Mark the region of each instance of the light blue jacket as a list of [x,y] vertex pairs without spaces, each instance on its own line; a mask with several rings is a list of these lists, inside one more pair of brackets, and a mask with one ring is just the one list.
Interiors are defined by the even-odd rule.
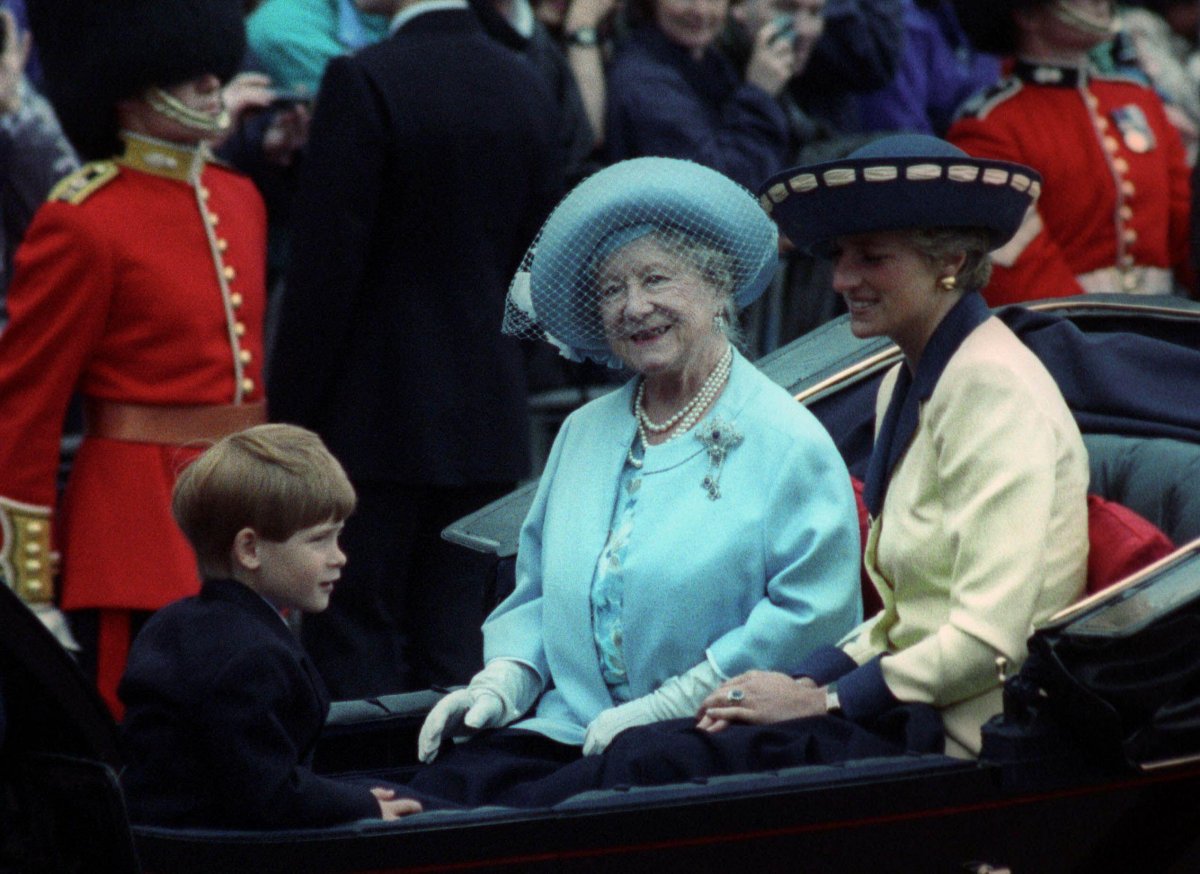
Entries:
[[[727,387],[696,431],[717,417],[733,424],[743,441],[731,449],[720,473],[720,498],[712,501],[700,483],[712,469],[707,451],[693,433],[648,449],[640,479],[638,513],[624,563],[624,652],[632,696],[640,697],[707,658],[728,677],[753,668],[790,671],[815,647],[836,641],[861,619],[859,534],[849,475],[829,435],[804,407],[740,356],[736,356]],[[564,743],[581,744],[587,724],[613,703],[601,673],[592,634],[590,592],[597,560],[608,538],[621,470],[636,430],[632,410],[633,383],[572,413],[560,430],[520,536],[516,589],[484,623],[485,661],[504,656],[534,667],[547,686],[532,718],[516,724]]]

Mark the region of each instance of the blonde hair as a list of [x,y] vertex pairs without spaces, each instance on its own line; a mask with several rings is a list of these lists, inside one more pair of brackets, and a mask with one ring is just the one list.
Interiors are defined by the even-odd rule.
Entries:
[[976,291],[986,286],[991,274],[992,264],[990,254],[991,245],[987,230],[974,228],[921,228],[910,231],[910,238],[915,249],[935,267],[944,259],[960,254],[964,255],[965,260],[957,275],[959,291]]
[[315,433],[291,424],[265,424],[221,438],[181,472],[173,492],[172,509],[175,519],[195,550],[202,575],[210,578],[230,575],[230,554],[237,532],[248,527],[267,540],[283,542],[302,529],[328,521],[342,522],[355,509],[356,494],[344,470]]

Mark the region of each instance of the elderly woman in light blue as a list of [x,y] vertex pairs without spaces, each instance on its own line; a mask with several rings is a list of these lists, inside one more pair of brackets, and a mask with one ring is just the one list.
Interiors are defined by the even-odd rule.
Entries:
[[[529,779],[531,759],[550,768],[603,750],[618,732],[632,726],[688,715],[724,680],[752,667],[791,671],[812,649],[835,642],[860,618],[859,543],[850,477],[829,436],[807,410],[746,360],[735,347],[737,312],[761,294],[777,265],[777,231],[749,192],[716,171],[679,159],[639,158],[608,167],[576,187],[551,215],[512,283],[504,321],[507,333],[550,341],[568,358],[597,360],[633,372],[626,386],[573,412],[559,432],[520,537],[515,591],[483,625],[486,667],[466,687],[447,696],[429,715],[420,738],[421,759],[446,758],[498,745],[521,762],[519,779]],[[503,762],[480,777],[477,761],[454,778],[486,783],[487,790],[463,789],[455,799],[466,803],[505,802]],[[454,746],[446,741],[474,734],[472,742]],[[445,785],[421,787],[438,795]]]

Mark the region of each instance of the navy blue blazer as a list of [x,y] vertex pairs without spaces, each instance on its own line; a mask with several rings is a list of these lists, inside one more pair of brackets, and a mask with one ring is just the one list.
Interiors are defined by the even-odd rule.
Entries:
[[326,825],[379,815],[380,809],[368,786],[319,776],[311,770],[313,750],[329,710],[329,693],[295,637],[272,607],[255,592],[233,580],[206,580],[199,595],[178,601],[157,612],[136,637],[118,693],[127,710],[122,730],[127,765],[121,777],[132,821],[177,826],[272,828]]
[[522,255],[561,193],[564,160],[557,133],[557,110],[545,82],[526,60],[486,35],[470,9],[422,12],[385,41],[329,62],[317,99],[293,217],[292,255],[267,387],[271,419],[298,423],[318,432],[355,480],[447,487],[513,482],[528,474],[528,419],[523,358],[517,341],[500,333],[505,293]]

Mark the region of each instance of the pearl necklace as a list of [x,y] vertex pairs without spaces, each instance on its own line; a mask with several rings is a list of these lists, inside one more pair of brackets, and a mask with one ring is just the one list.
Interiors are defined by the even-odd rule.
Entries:
[[[640,381],[635,398],[634,409],[638,435],[644,455],[649,443],[648,432],[659,434],[674,430],[664,442],[668,442],[681,434],[688,432],[693,427],[721,390],[731,370],[732,362],[732,345],[727,345],[725,352],[703,383],[694,397],[663,423],[657,423],[650,419],[644,408],[645,380]],[[635,468],[642,468],[643,461],[635,456],[631,445],[626,459]]]

